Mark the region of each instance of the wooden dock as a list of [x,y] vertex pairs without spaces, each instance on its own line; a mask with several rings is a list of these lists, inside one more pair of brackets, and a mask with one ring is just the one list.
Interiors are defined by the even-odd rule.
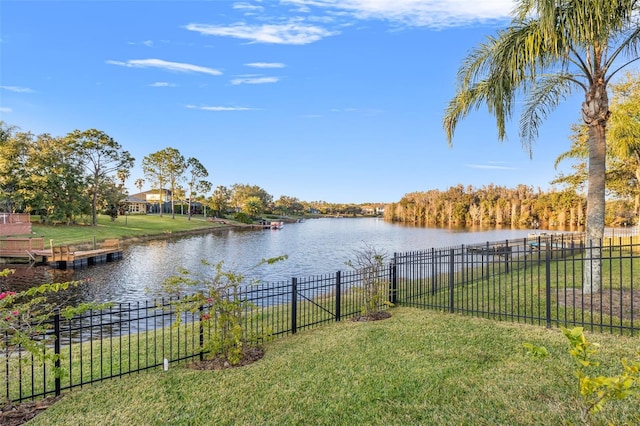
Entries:
[[44,238],[23,238],[9,237],[4,239],[0,239],[0,258],[7,259],[24,259],[33,262],[42,261],[40,253],[44,251]]
[[90,250],[74,250],[68,245],[58,246],[54,246],[49,249],[44,249],[44,242],[42,238],[32,238],[26,239],[12,238],[10,239],[0,240],[0,258],[12,260],[22,259],[34,263],[46,263],[53,267],[61,269],[74,268],[81,268],[90,265],[94,265],[121,259],[123,251],[119,239],[109,239],[102,243],[96,249]]

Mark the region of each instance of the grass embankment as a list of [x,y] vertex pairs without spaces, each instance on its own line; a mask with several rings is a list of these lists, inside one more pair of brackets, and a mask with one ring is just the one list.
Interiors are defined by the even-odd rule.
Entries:
[[45,242],[47,248],[52,240],[54,245],[73,245],[92,244],[94,239],[98,242],[112,238],[125,239],[131,239],[209,230],[224,227],[225,225],[205,220],[202,216],[194,217],[190,220],[185,216],[176,215],[175,219],[172,219],[170,214],[166,214],[161,217],[157,215],[140,215],[120,216],[113,222],[109,216],[102,215],[98,217],[98,225],[94,227],[89,225],[44,225],[37,223],[37,218],[32,218],[32,231],[34,236],[43,237]]
[[[523,425],[580,423],[576,382],[566,340],[559,330],[491,321],[407,308],[397,308],[391,319],[365,323],[346,321],[269,342],[265,358],[250,366],[220,371],[201,371],[173,365],[168,372],[155,370],[94,385],[71,393],[29,423],[35,425],[78,424],[279,424],[316,424],[321,425],[366,424],[373,425],[426,424]],[[589,339],[601,343],[599,357],[604,361],[596,374],[613,375],[620,371],[619,357],[631,357],[638,348],[639,339],[607,335],[588,335]],[[636,400],[612,403],[596,420],[635,425],[640,421]],[[525,355],[522,342],[546,345],[551,357],[541,361]]]

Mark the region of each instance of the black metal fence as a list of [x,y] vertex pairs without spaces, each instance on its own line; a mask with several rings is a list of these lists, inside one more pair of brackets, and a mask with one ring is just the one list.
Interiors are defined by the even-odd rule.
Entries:
[[[640,244],[627,237],[587,246],[580,234],[551,236],[541,235],[525,239],[395,254],[388,265],[378,269],[373,279],[388,288],[388,300],[396,305],[433,309],[494,319],[542,325],[549,327],[579,325],[595,330],[637,335],[640,316],[640,297],[635,276],[640,268]],[[182,314],[180,325],[176,326],[175,298],[151,303],[121,304],[70,319],[55,315],[47,333],[53,344],[47,349],[60,356],[56,361],[41,363],[19,348],[6,348],[0,367],[5,386],[4,398],[15,402],[52,395],[88,384],[153,368],[169,368],[174,363],[200,359],[207,355],[202,349],[211,336],[201,320],[203,314],[215,316],[207,307],[192,313]],[[250,303],[244,318],[244,328],[254,339],[263,340],[294,333],[308,328],[360,315],[364,301],[363,282],[372,279],[370,272],[366,277],[358,271],[340,271],[335,273],[247,287],[239,297]],[[597,267],[601,273],[601,282],[595,279]],[[600,291],[594,291],[596,283],[601,285]]]
[[487,318],[548,326],[583,326],[589,330],[637,335],[640,316],[640,293],[638,286],[640,267],[640,242],[630,237],[609,238],[599,242],[586,244],[581,234],[545,235],[519,240],[430,250],[396,255],[392,267],[395,275],[393,297],[397,304],[465,314]]

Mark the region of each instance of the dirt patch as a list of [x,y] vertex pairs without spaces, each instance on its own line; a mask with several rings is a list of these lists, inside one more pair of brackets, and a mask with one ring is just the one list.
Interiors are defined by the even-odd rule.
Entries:
[[21,425],[32,419],[62,398],[62,396],[58,396],[56,397],[49,397],[41,400],[16,404],[8,404],[0,408],[0,425],[5,426],[14,426]]
[[560,305],[582,309],[589,312],[596,312],[616,317],[629,319],[633,316],[635,318],[640,318],[640,291],[621,290],[617,290],[583,294],[582,289],[566,288],[564,294],[554,294],[553,297]]
[[200,370],[219,370],[244,366],[256,362],[264,356],[264,349],[260,347],[246,347],[243,349],[242,358],[238,364],[232,365],[226,358],[221,356],[206,360],[194,362],[188,365],[189,368]]
[[369,315],[364,315],[356,316],[352,318],[352,321],[359,322],[374,321],[386,319],[391,317],[390,313],[386,311],[379,311],[368,314]]

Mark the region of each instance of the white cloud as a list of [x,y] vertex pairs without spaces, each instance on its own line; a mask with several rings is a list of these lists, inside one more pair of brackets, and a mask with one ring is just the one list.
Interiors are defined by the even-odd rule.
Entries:
[[176,85],[172,83],[164,82],[155,82],[149,85],[151,87],[175,87]]
[[216,69],[190,64],[166,61],[159,59],[144,59],[140,60],[129,60],[125,62],[111,60],[107,60],[106,63],[116,65],[133,68],[159,68],[171,71],[191,73],[191,72],[208,74],[211,75],[220,75],[223,73]]
[[214,106],[204,106],[186,105],[186,108],[193,109],[208,111],[246,111],[255,110],[254,108],[244,107],[236,107]]
[[258,84],[275,83],[279,81],[279,77],[269,77],[265,76],[261,77],[259,76],[257,77],[250,76],[237,78],[231,80],[231,84],[235,85],[246,84]]
[[256,43],[280,44],[295,45],[303,45],[318,41],[326,37],[339,34],[317,26],[305,24],[293,21],[288,23],[282,24],[249,25],[242,23],[238,23],[227,26],[215,25],[197,24],[193,23],[186,26],[187,30],[199,32],[204,35],[231,37],[243,39]]
[[0,88],[9,91],[19,93],[31,93],[35,92],[32,89],[24,87],[12,86],[0,86]]
[[250,13],[261,12],[264,10],[264,7],[257,5],[253,5],[249,3],[245,2],[239,2],[233,4],[233,9],[240,10],[242,10]]
[[12,111],[12,109],[8,107],[0,107],[0,112],[5,113],[11,113]]
[[280,0],[285,4],[291,4],[299,6],[322,8],[346,12],[359,19],[377,19],[393,21],[414,26],[445,27],[464,25],[469,23],[508,19],[515,5],[515,0]]
[[259,68],[282,68],[286,67],[286,65],[282,63],[277,63],[259,62],[255,62],[253,63],[249,63],[245,64],[245,66]]

